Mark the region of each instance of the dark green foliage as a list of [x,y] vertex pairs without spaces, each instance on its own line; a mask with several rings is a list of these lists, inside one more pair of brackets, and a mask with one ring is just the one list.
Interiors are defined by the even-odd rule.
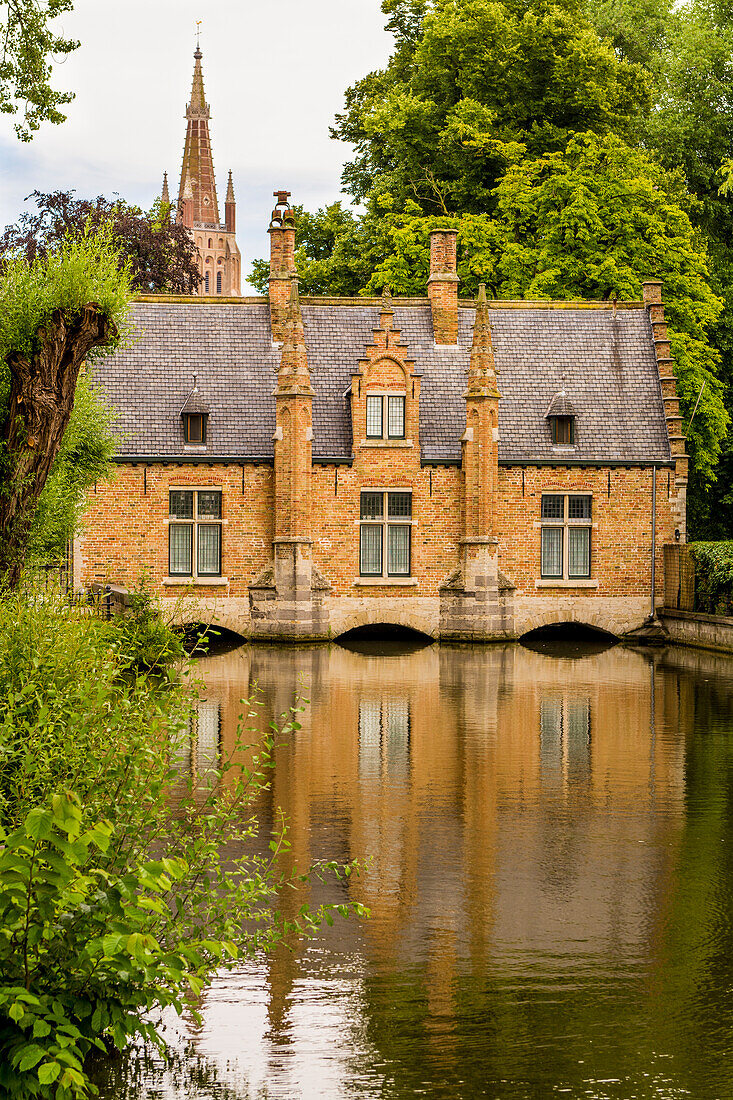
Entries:
[[721,542],[696,542],[688,545],[695,565],[695,610],[706,613],[727,616],[733,615],[733,541]]
[[56,91],[50,84],[52,63],[79,47],[79,42],[67,38],[53,29],[52,22],[61,15],[72,10],[74,0],[4,0],[0,5],[0,36],[3,46],[0,62],[0,113],[12,114],[21,113],[21,121],[17,122],[15,128],[18,138],[28,142],[44,120],[56,124],[65,121],[65,115],[58,109],[74,98],[72,93]]
[[[250,804],[264,785],[276,734],[275,728],[245,755],[242,732],[232,755],[202,777],[180,773],[177,763],[191,735],[191,695],[170,678],[158,682],[134,673],[131,647],[120,647],[117,626],[44,597],[26,597],[14,592],[0,596],[0,1095],[75,1100],[93,1094],[88,1072],[89,1052],[123,1048],[135,1035],[160,1044],[155,1025],[142,1015],[167,1006],[196,1013],[191,1002],[218,969],[282,942],[285,936],[310,933],[335,911],[347,916],[344,904],[309,912],[305,907],[289,922],[277,912],[278,896],[308,876],[282,876],[277,859],[288,843],[282,819],[269,837],[262,837]],[[315,873],[350,874],[352,869],[323,864]],[[243,725],[255,714],[246,703]],[[299,728],[293,710],[287,730]]]
[[117,647],[123,661],[134,668],[163,671],[167,670],[172,663],[184,656],[184,647],[179,635],[173,632],[162,616],[154,601],[144,577],[136,589],[127,596],[128,604],[124,614],[115,616],[112,622],[117,633]]

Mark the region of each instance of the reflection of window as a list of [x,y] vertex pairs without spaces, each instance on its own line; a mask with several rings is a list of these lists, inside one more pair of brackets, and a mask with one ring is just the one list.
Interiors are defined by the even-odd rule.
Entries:
[[405,396],[399,395],[368,394],[366,398],[366,436],[370,439],[403,439],[405,435]]
[[218,702],[198,701],[184,729],[177,735],[173,746],[174,760],[177,770],[187,773],[195,772],[199,780],[218,769],[220,754],[220,706]]
[[590,700],[559,697],[544,697],[540,703],[540,761],[543,772],[550,773],[565,771],[569,773],[583,773],[588,770],[590,761]]
[[169,490],[169,572],[171,576],[221,576],[221,490]]
[[590,577],[592,497],[588,495],[560,494],[543,494],[541,506],[541,576],[545,578],[572,579]]
[[409,700],[405,698],[391,698],[384,700],[361,700],[359,706],[359,770],[361,778],[377,778],[383,775],[395,778],[407,776],[409,766],[410,710]]
[[364,576],[409,576],[411,569],[411,533],[412,499],[411,492],[362,491],[360,515],[360,573]]

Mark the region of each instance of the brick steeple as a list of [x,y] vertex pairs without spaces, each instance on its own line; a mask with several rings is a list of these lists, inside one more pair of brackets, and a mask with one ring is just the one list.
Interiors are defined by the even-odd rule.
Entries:
[[202,68],[201,63],[202,53],[198,45],[194,54],[195,61],[191,97],[186,109],[187,128],[179,190],[179,201],[183,201],[183,193],[187,175],[191,178],[193,197],[193,222],[205,226],[219,226],[219,214],[209,129],[210,108],[205,99]]

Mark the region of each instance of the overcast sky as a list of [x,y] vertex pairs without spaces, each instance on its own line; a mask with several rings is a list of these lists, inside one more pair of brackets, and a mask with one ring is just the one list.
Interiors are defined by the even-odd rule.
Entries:
[[168,170],[172,197],[177,190],[185,132],[185,107],[190,95],[196,20],[200,18],[205,88],[212,115],[210,126],[221,213],[229,167],[233,171],[237,204],[237,239],[243,255],[243,273],[248,273],[252,258],[268,254],[267,228],[274,188],[290,189],[294,200],[313,208],[340,197],[340,173],[349,148],[329,138],[328,129],[350,83],[386,62],[392,44],[378,0],[285,0],[269,3],[250,0],[139,0],[76,0],[74,13],[62,16],[55,24],[82,45],[54,69],[54,86],[77,93],[61,126],[44,125],[29,145],[16,140],[11,116],[0,115],[0,227],[19,218],[25,196],[34,190],[75,189],[80,198],[117,192],[127,200],[147,208],[160,192],[163,171]]

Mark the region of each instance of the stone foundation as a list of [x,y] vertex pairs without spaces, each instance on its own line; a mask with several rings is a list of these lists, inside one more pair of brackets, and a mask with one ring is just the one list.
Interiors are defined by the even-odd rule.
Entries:
[[[418,631],[437,640],[461,642],[488,642],[515,639],[534,629],[551,624],[569,622],[589,625],[619,636],[642,625],[648,617],[648,599],[635,597],[516,597],[511,591],[499,590],[496,599],[470,606],[470,596],[463,592],[432,597],[331,596],[326,588],[318,588],[319,579],[316,574],[315,584],[303,598],[279,598],[275,585],[252,586],[249,597],[210,597],[182,596],[176,600],[172,618],[176,623],[199,622],[221,626],[253,641],[305,642],[335,639],[348,631],[359,627],[379,624],[400,626]],[[485,628],[492,623],[493,634]],[[163,607],[174,601],[164,600]]]

